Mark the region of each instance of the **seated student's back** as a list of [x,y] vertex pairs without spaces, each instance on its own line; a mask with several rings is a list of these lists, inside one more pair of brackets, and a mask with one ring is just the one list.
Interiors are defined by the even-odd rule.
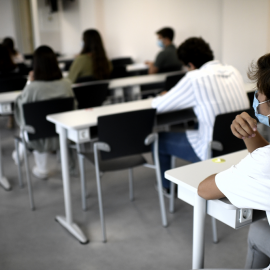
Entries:
[[74,83],[80,78],[93,76],[93,80],[99,80],[108,79],[112,70],[112,66],[107,57],[102,41],[101,37],[98,31],[93,29],[89,29],[91,30],[86,30],[83,34],[83,47],[81,52],[75,59],[70,68],[68,78]]
[[[18,97],[15,102],[14,113],[17,124],[20,126],[24,124],[23,109],[23,104],[52,99],[60,98],[73,97],[73,92],[71,86],[71,82],[67,79],[62,79],[62,74],[59,68],[55,54],[51,48],[47,46],[41,46],[35,50],[34,57],[34,70],[28,75],[31,83],[26,86]],[[51,138],[43,139],[27,142],[28,147],[35,149],[34,154],[36,166],[33,169],[33,174],[40,178],[47,178],[48,174],[49,174],[47,166],[47,153],[59,149],[59,141],[58,137],[53,137]],[[23,159],[23,150],[19,150],[19,158]],[[16,164],[16,154],[13,152],[13,158]]]

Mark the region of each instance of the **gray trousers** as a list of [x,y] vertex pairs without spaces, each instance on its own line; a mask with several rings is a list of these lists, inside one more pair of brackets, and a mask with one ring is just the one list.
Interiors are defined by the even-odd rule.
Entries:
[[250,228],[248,236],[248,251],[246,261],[245,269],[262,269],[267,267],[270,263],[270,228],[269,224],[267,220],[262,220],[251,225]]

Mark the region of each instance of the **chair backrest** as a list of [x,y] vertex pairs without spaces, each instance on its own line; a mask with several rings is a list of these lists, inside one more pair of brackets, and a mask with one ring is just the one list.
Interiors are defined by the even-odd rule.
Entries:
[[251,91],[253,92],[249,92],[247,93],[250,104],[250,106],[252,109],[254,96],[255,91]]
[[151,151],[151,146],[146,146],[144,143],[145,138],[152,133],[155,118],[156,110],[154,109],[147,109],[145,110],[141,110],[117,114],[98,117],[98,135],[99,141],[107,143],[110,146],[111,150],[110,152],[105,152],[101,151],[101,159],[104,160],[133,155],[140,154]]
[[17,90],[21,90],[25,87],[27,80],[28,79],[24,76],[14,76],[16,75],[5,78],[0,78],[0,92],[8,92]]
[[52,123],[46,120],[46,116],[52,114],[68,111],[74,110],[74,98],[70,98],[65,98],[53,99],[23,104],[23,111],[25,123],[26,125],[31,126],[35,129],[35,133],[33,134],[28,133],[28,138],[30,141],[34,140],[41,139],[58,136],[55,130],[55,125]]
[[246,109],[248,110],[243,110],[217,115],[215,120],[213,132],[213,141],[217,141],[223,144],[223,150],[221,151],[216,150],[212,150],[212,157],[214,157],[227,154],[245,149],[246,149],[246,147],[243,140],[237,138],[233,135],[231,131],[230,126],[237,115],[242,113],[244,111],[248,113],[251,117],[254,117],[254,110],[252,109]]
[[111,59],[111,62],[114,68],[120,66],[127,66],[125,65],[133,64],[133,61],[131,57],[122,57],[124,58],[119,58]]
[[107,96],[108,92],[108,87],[109,83],[107,82],[96,82],[92,83],[88,83],[76,84],[72,86],[74,94],[78,102],[78,108],[80,109],[101,106],[102,104],[105,100]]
[[77,84],[78,83],[82,83],[95,81],[96,79],[93,78],[93,76],[87,76],[85,77],[81,77],[77,79],[75,83]]
[[165,86],[164,86],[167,91],[174,87],[185,75],[185,73],[181,74],[171,75],[166,77]]
[[111,79],[122,78],[129,76],[128,72],[126,70],[126,66],[114,66],[112,71],[110,75],[110,77]]

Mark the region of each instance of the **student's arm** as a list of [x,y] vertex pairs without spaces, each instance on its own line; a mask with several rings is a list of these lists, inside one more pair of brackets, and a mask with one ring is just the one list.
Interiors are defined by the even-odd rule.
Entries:
[[244,112],[239,115],[237,115],[235,119],[232,123],[231,126],[231,130],[234,135],[239,139],[243,139],[249,152],[251,153],[258,148],[263,147],[270,144],[260,135],[260,134],[257,130],[257,121],[248,114]]
[[194,97],[194,92],[191,80],[186,74],[170,91],[163,95],[153,99],[152,104],[152,108],[156,108],[157,112],[164,112],[177,110],[189,108],[193,107],[196,105],[196,101]]
[[208,177],[199,184],[198,191],[198,195],[203,198],[207,200],[211,200],[218,199],[225,197],[223,193],[219,190],[215,182],[215,180],[216,174],[215,174]]
[[155,66],[154,63],[150,63],[149,65],[148,74],[154,74],[158,73],[159,70],[158,67]]
[[144,63],[149,67],[148,72],[148,74],[153,74],[158,73],[158,69],[159,70],[155,65],[153,62],[147,61]]
[[76,81],[79,77],[81,70],[81,64],[79,59],[77,58],[75,58],[69,70],[68,77],[72,83],[75,83]]

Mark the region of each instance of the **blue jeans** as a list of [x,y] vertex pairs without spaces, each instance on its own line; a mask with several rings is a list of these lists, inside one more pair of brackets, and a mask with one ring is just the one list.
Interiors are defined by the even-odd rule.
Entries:
[[171,169],[171,156],[175,156],[193,163],[200,161],[193,149],[188,140],[185,132],[160,132],[159,135],[159,157],[161,173],[163,187],[170,190],[170,181],[164,178],[164,172]]

